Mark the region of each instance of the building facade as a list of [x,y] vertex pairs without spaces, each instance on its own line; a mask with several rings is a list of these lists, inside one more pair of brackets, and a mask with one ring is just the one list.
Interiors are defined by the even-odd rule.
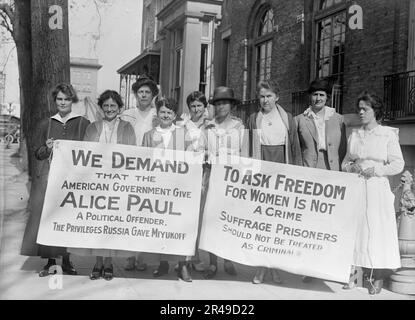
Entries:
[[129,108],[133,105],[131,99],[131,85],[141,75],[149,76],[160,85],[161,95],[173,98],[179,103],[180,111],[186,111],[185,98],[191,91],[200,90],[210,97],[215,85],[213,64],[215,48],[214,43],[214,36],[221,18],[222,0],[201,0],[197,1],[185,0],[143,0],[142,40],[142,51],[140,55],[119,69],[120,77],[120,90]]
[[255,87],[259,80],[272,79],[278,84],[280,91],[280,104],[295,115],[303,111],[308,105],[308,97],[306,91],[310,82],[316,78],[327,78],[333,83],[331,103],[340,113],[347,114],[354,113],[356,98],[365,90],[373,91],[384,98],[387,114],[387,124],[400,129],[400,139],[407,167],[414,174],[415,151],[415,0],[353,0],[224,0],[222,8],[222,21],[217,33],[215,43],[217,52],[215,63],[216,69],[215,78],[217,84],[227,85],[235,89],[237,96],[246,102],[240,106],[239,115],[244,118],[257,107]]
[[92,59],[71,57],[70,64],[71,82],[77,92],[79,100],[82,101],[87,97],[91,99],[95,102],[97,100],[98,96],[97,90],[98,72],[102,66],[99,64],[97,59]]

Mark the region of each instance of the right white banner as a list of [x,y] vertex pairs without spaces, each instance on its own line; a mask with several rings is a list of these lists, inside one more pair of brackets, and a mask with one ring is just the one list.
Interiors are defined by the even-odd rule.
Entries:
[[353,255],[356,230],[358,221],[363,215],[365,208],[365,181],[356,175],[340,172],[329,171],[249,159],[240,158],[241,161],[233,161],[233,165],[213,164],[211,169],[209,187],[203,220],[203,224],[200,242],[200,248],[227,259],[246,265],[271,267],[302,275],[342,282],[348,282]]

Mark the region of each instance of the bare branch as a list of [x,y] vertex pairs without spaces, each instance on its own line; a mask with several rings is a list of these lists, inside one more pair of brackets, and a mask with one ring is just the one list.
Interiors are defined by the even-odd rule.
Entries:
[[14,17],[14,12],[12,8],[9,4],[5,3],[0,3],[0,11],[4,12],[11,21],[13,21]]
[[13,34],[13,29],[10,23],[9,24],[8,16],[2,11],[0,11],[0,16],[2,19],[0,23],[0,25],[4,27],[7,31],[9,31],[12,36]]

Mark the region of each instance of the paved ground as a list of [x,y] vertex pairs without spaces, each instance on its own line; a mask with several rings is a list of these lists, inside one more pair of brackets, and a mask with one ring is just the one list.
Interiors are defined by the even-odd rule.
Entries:
[[[80,275],[76,276],[62,276],[62,288],[54,290],[57,280],[51,277],[45,278],[38,277],[37,272],[45,263],[39,258],[26,257],[19,254],[21,242],[27,218],[26,209],[29,186],[27,176],[20,168],[20,159],[10,157],[16,150],[16,145],[7,151],[0,144],[0,299],[99,299],[135,299],[158,300],[259,300],[290,300],[295,299],[328,300],[352,299],[363,300],[415,300],[415,296],[407,296],[394,293],[388,290],[383,290],[378,296],[369,296],[366,289],[360,288],[349,291],[342,290],[342,284],[328,281],[316,280],[307,284],[302,283],[299,276],[282,272],[285,283],[281,285],[274,285],[268,278],[264,284],[256,285],[252,284],[251,280],[254,274],[254,268],[237,264],[238,276],[232,277],[224,274],[222,260],[219,261],[219,271],[217,277],[213,280],[204,280],[200,274],[195,273],[193,283],[187,283],[176,279],[173,269],[164,279],[152,279],[152,271],[156,263],[149,258],[150,268],[145,272],[127,272],[123,270],[124,259],[114,259],[114,265],[116,278],[108,282],[104,280],[90,281],[88,275],[94,263],[94,258],[87,259],[74,256],[73,261]],[[203,252],[202,259],[206,259],[207,255]]]

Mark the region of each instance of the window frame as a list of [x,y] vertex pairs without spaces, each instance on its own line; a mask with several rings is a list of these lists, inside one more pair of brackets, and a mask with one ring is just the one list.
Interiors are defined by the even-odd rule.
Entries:
[[[272,60],[274,40],[275,32],[276,34],[277,25],[275,22],[275,12],[273,7],[269,4],[265,4],[259,8],[255,16],[253,32],[252,37],[253,35],[252,49],[251,78],[251,95],[252,97],[256,96],[256,86],[260,76],[260,68],[259,53],[260,47],[264,45],[267,46],[269,42],[271,46],[271,52],[269,56],[270,61],[270,65],[269,80],[272,76]],[[273,14],[273,26],[271,32],[261,35],[259,33],[262,23],[261,23],[263,18],[270,9]],[[265,54],[266,58],[264,59],[267,60],[267,51]]]
[[[318,27],[318,23],[322,20],[329,17],[339,14],[344,10],[346,14],[346,24],[347,24],[347,8],[349,0],[345,0],[326,9],[319,9],[319,7],[321,0],[314,0],[313,8],[312,29],[312,56],[311,63],[310,78],[314,79],[318,76],[317,71],[317,49]],[[345,32],[345,42],[346,44],[347,32],[347,25],[346,25]],[[332,63],[330,62],[330,68],[332,68]],[[331,77],[331,70],[330,75],[325,78]],[[344,56],[345,58],[346,49],[344,52]],[[332,56],[331,55],[329,59],[332,60]],[[344,66],[344,60],[343,63]]]

